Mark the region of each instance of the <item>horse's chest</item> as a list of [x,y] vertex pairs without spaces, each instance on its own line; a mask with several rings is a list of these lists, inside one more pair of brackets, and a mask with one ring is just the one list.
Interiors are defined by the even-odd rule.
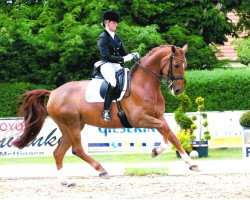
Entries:
[[146,103],[145,103],[143,111],[144,112],[149,113],[147,114],[154,116],[152,115],[157,115],[157,116],[162,114],[163,112],[164,114],[165,108],[165,104],[163,102],[155,101],[150,101]]
[[140,95],[136,96],[133,97],[131,102],[127,102],[128,107],[130,111],[132,119],[134,117],[138,119],[140,119],[142,115],[147,115],[158,118],[158,117],[163,115],[165,111],[165,104],[164,99],[162,96],[162,95],[154,93],[154,95],[151,91],[151,94],[148,92],[144,90],[144,94],[140,93]]
[[154,107],[154,109],[158,109],[160,108],[161,110],[162,106],[163,106],[165,105],[164,100],[163,98],[157,96],[153,96],[151,97],[144,100],[144,101],[146,105],[146,107],[153,109]]

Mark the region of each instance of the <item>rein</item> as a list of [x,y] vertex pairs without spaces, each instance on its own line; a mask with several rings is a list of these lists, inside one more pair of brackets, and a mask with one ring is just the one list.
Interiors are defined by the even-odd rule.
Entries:
[[137,61],[136,62],[142,69],[158,81],[162,83],[168,87],[171,87],[173,84],[174,80],[184,80],[184,77],[182,76],[174,76],[173,73],[173,67],[172,63],[173,59],[182,60],[182,61],[186,61],[186,59],[182,59],[177,57],[172,54],[171,54],[167,61],[166,62],[161,69],[161,73],[162,72],[164,68],[169,62],[170,60],[170,67],[169,65],[168,75],[167,77],[164,75],[159,74],[146,67]]

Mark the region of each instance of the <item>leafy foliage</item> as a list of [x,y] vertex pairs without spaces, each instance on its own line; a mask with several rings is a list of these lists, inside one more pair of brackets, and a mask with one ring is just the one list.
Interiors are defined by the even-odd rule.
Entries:
[[203,111],[205,110],[205,106],[204,103],[205,99],[201,96],[196,98],[195,103],[197,104],[197,108],[199,115],[199,124],[200,124],[199,128],[199,132],[198,139],[200,142],[211,139],[211,136],[209,131],[208,130],[207,125],[208,127],[207,114]]
[[237,39],[233,42],[236,46],[237,54],[238,58],[238,62],[239,61],[244,64],[248,65],[250,62],[250,37],[248,36],[247,38],[243,39]]
[[28,83],[15,83],[11,84],[5,83],[0,83],[0,102],[1,106],[0,113],[0,117],[13,117],[17,115],[17,104],[18,97],[27,91],[29,91],[35,89],[52,89],[52,87],[39,85],[36,85]]
[[191,102],[189,97],[185,94],[184,93],[177,96],[178,100],[179,98],[180,103],[179,107],[175,112],[175,119],[177,123],[180,127],[182,129],[186,129],[190,128],[193,123],[191,119],[184,113],[187,112],[191,106]]
[[[233,69],[216,69],[211,71],[205,70],[199,71],[197,70],[186,73],[187,84],[186,85],[186,93],[190,98],[193,103],[196,97],[202,95],[206,100],[206,111],[214,111],[237,110],[247,110],[250,106],[250,101],[247,99],[250,99],[249,84],[250,86],[250,68],[245,68]],[[196,107],[192,106],[190,111],[196,111]]]
[[[187,129],[183,129],[179,131],[178,130],[177,137],[181,143],[182,146],[187,153],[190,153],[192,150],[192,146],[191,141],[193,137],[193,134],[189,129],[185,130]],[[177,149],[173,146],[172,145],[172,149],[176,150]]]
[[[250,69],[246,68],[240,69],[229,69],[225,70],[221,69],[217,69],[210,71],[206,70],[202,70],[186,71],[186,93],[193,103],[197,97],[201,95],[206,99],[206,110],[209,111],[240,110],[248,110],[250,106],[250,101],[249,103],[250,95],[249,91],[250,79]],[[2,117],[16,116],[16,107],[15,103],[17,99],[20,94],[24,93],[24,90],[29,90],[38,88],[43,89],[51,89],[56,87],[52,85],[40,85],[28,83],[0,83],[0,102],[1,106],[0,115]],[[178,108],[180,104],[180,100],[175,96],[171,94],[167,87],[162,87],[162,92],[165,98],[166,102],[166,112],[174,112]],[[196,104],[190,104],[191,107],[186,110],[196,112],[197,110]]]
[[250,127],[250,110],[249,110],[245,112],[241,115],[241,116],[239,120],[241,126],[246,127]]
[[[177,97],[180,103],[178,108],[174,113],[175,120],[178,125],[179,125],[180,129],[177,134],[177,137],[182,145],[182,146],[186,152],[190,153],[192,149],[191,140],[194,138],[193,131],[191,128],[193,124],[193,122],[191,118],[186,115],[186,113],[189,109],[191,106],[191,102],[189,97],[184,93],[181,94],[177,96]],[[176,147],[172,146],[172,149],[176,150]]]
[[[250,68],[244,68],[232,69],[215,69],[211,71],[207,70],[199,70],[187,71],[185,76],[186,80],[186,84],[185,87],[186,93],[193,103],[197,97],[202,95],[206,100],[206,110],[209,111],[241,110],[248,110],[250,106],[250,94],[249,90],[250,80]],[[168,89],[163,87],[162,90],[166,100],[166,112],[173,112],[178,108],[179,102],[178,98],[174,96],[170,93]],[[198,110],[194,103],[189,110],[194,112]]]
[[187,56],[189,63],[189,69],[197,69],[212,68],[218,65],[214,55],[214,51],[208,46],[208,42],[221,43],[226,40],[225,34],[234,34],[235,30],[232,24],[225,16],[226,12],[236,8],[238,12],[242,8],[242,22],[247,22],[246,18],[248,10],[245,6],[249,4],[247,1],[242,0],[237,4],[235,0],[225,1],[218,1],[223,4],[220,9],[217,2],[204,0],[200,1],[191,0],[189,1],[181,1],[129,0],[125,1],[119,0],[115,1],[95,0],[76,0],[72,1],[64,0],[8,0],[0,2],[0,82],[29,82],[37,84],[46,84],[58,86],[68,81],[84,79],[88,79],[92,69],[92,65],[99,59],[99,54],[96,43],[97,36],[102,32],[103,28],[100,24],[103,11],[107,9],[112,9],[116,10],[120,13],[122,20],[117,31],[122,37],[128,52],[137,51],[143,56],[147,52],[154,47],[164,43],[173,44],[181,46],[189,42],[189,50]]

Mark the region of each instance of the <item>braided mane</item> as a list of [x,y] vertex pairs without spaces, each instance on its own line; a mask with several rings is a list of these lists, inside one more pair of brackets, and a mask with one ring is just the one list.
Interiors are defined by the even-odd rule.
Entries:
[[[164,44],[166,45],[161,45],[157,47],[154,48],[147,53],[141,60],[142,61],[153,54],[154,53],[159,49],[163,47],[167,47],[165,46],[170,47],[173,45]],[[135,72],[139,65],[136,63],[135,63],[130,70],[131,72],[131,76],[132,76],[134,72]]]
[[156,53],[154,52],[161,48],[164,47],[168,46],[169,48],[171,45],[164,44],[166,45],[161,45],[157,47],[154,48],[145,55],[142,59],[142,60],[151,55],[154,53]]

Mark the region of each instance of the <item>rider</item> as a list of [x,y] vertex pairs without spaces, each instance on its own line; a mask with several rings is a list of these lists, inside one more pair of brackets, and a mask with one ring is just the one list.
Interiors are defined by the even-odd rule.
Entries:
[[[129,54],[125,50],[121,39],[115,32],[120,21],[118,13],[112,10],[108,10],[103,13],[102,19],[102,24],[105,28],[104,32],[102,32],[98,38],[97,43],[100,53],[101,60],[106,64],[100,65],[100,71],[102,75],[108,83],[108,88],[105,95],[104,100],[103,120],[110,122],[111,118],[110,113],[110,109],[113,98],[115,92],[115,88],[117,83],[115,73],[121,69],[125,62],[132,60],[134,58],[135,54]],[[140,57],[137,52],[136,56]]]

